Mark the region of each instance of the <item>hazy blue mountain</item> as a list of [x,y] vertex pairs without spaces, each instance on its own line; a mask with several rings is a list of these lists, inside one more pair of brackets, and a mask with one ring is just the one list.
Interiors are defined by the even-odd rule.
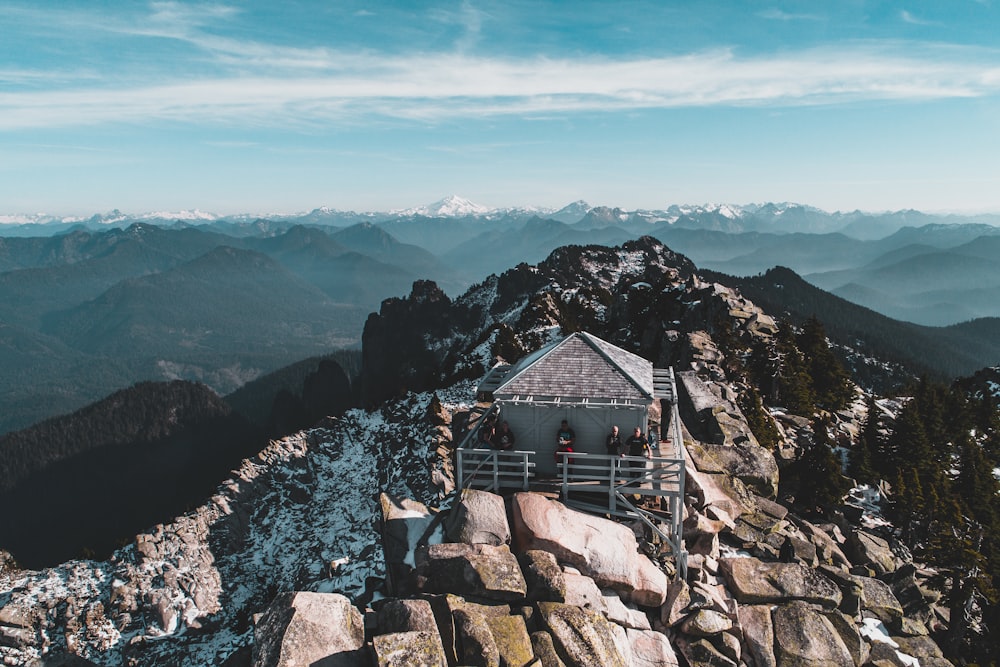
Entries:
[[0,321],[0,396],[0,434],[13,430],[24,428],[52,415],[67,413],[104,396],[111,390],[130,385],[135,379],[118,359],[97,357],[72,348],[57,338]]
[[584,217],[592,208],[588,203],[583,200],[577,200],[552,213],[546,215],[545,217],[559,221],[568,224],[573,224],[581,221]]
[[954,248],[943,250],[925,245],[910,244],[883,254],[861,268],[807,274],[806,279],[822,288],[895,318],[933,326],[942,326],[974,318],[1000,316],[1000,236],[987,236]]
[[446,254],[457,246],[481,234],[485,230],[516,225],[511,220],[488,221],[472,218],[432,218],[421,216],[389,219],[376,224],[401,242],[419,246],[439,256]]
[[536,263],[546,258],[555,248],[566,245],[618,245],[634,235],[615,227],[605,227],[593,229],[578,229],[578,225],[569,225],[553,219],[534,217],[518,229],[494,229],[487,231],[444,254],[442,260],[470,275],[478,275],[481,279],[492,273],[500,273],[522,262]]
[[756,248],[749,252],[718,263],[702,262],[707,267],[737,275],[752,275],[776,266],[787,266],[798,272],[809,272],[831,270],[853,267],[875,256],[877,249],[864,242],[853,239],[839,233],[809,234],[796,233],[758,238],[759,242]]
[[848,236],[862,240],[878,240],[894,233],[904,227],[918,227],[939,222],[941,218],[937,216],[932,216],[913,210],[904,210],[888,213],[874,214],[857,211],[845,214],[835,214],[844,224],[839,228],[840,232]]
[[945,380],[970,374],[983,367],[995,365],[1000,356],[1000,318],[986,318],[947,327],[929,327],[894,319],[818,288],[788,268],[777,267],[761,275],[741,278],[717,273],[707,273],[712,279],[740,289],[742,293],[776,317],[785,317],[800,323],[813,314],[823,322],[828,336],[850,355],[854,369],[861,379],[878,375],[865,372],[865,366],[873,358],[877,364],[900,364],[900,370],[895,376],[900,382],[922,372]]
[[41,268],[23,269],[0,274],[0,315],[4,320],[35,328],[44,314],[51,311],[70,307],[97,296],[124,278],[138,276],[164,270],[180,263],[180,259],[174,254],[169,254],[134,239],[125,239],[110,247],[104,254],[90,257],[79,261]]
[[876,242],[883,252],[908,244],[915,243],[933,246],[939,248],[948,248],[964,244],[984,236],[1000,236],[1000,227],[982,223],[965,223],[945,224],[940,222],[919,226],[903,227]]
[[135,373],[155,378],[174,374],[201,379],[218,391],[229,392],[247,380],[293,361],[354,343],[367,311],[355,307],[335,304],[316,287],[300,279],[272,259],[254,251],[219,247],[192,261],[165,272],[122,281],[92,301],[46,316],[43,330],[83,352],[116,357],[128,363]]
[[628,212],[620,208],[614,208],[601,206],[590,209],[577,223],[573,224],[573,228],[580,231],[586,231],[594,229],[599,229],[607,227],[615,227],[632,230],[633,226],[630,222],[631,217]]
[[648,233],[673,249],[687,256],[704,268],[713,268],[725,272],[725,266],[720,264],[773,243],[780,239],[779,235],[748,232],[733,234],[715,230],[682,228],[669,223],[658,223]]

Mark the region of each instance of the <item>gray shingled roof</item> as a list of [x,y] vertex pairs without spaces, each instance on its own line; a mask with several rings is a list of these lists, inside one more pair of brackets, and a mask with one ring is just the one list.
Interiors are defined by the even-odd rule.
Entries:
[[511,370],[504,381],[494,392],[494,396],[523,395],[603,399],[651,399],[653,395],[653,371],[651,362],[587,333],[574,333],[559,342],[541,349],[518,362]]

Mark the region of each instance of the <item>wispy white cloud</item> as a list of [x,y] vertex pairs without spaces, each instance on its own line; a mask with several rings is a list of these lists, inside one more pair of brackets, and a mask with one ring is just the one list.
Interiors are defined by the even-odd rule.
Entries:
[[[0,94],[0,130],[32,127],[86,125],[121,122],[238,123],[269,126],[339,122],[366,122],[373,117],[434,122],[445,118],[553,114],[722,105],[788,106],[851,103],[869,100],[923,100],[994,95],[1000,92],[1000,56],[998,52],[924,45],[917,55],[899,56],[869,43],[743,59],[726,50],[669,58],[613,59],[492,59],[450,54],[405,57],[355,54],[346,57],[324,52],[317,74],[304,77],[297,66],[286,76],[265,75],[221,77],[137,87],[70,89]],[[296,57],[286,52],[276,52],[279,58]]]
[[817,14],[805,13],[790,13],[777,8],[771,8],[758,12],[759,17],[772,20],[789,21],[802,21],[800,20],[814,21],[823,20],[823,16]]
[[900,11],[900,17],[903,22],[913,25],[925,26],[940,25],[935,22],[919,18],[905,9]]

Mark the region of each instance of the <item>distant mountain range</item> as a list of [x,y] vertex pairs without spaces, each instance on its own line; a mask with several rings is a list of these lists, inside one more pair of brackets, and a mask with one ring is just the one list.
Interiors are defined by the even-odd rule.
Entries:
[[[406,295],[415,281],[431,279],[447,294],[457,296],[469,286],[522,263],[538,264],[557,248],[569,245],[615,246],[648,234],[701,267],[732,276],[758,276],[778,266],[789,268],[813,286],[891,318],[937,328],[1000,315],[1000,216],[939,216],[910,211],[887,213],[829,213],[796,204],[673,206],[660,210],[629,210],[574,202],[556,211],[536,208],[489,209],[456,196],[429,205],[387,213],[360,213],[321,208],[303,214],[218,216],[199,211],[129,215],[116,211],[83,219],[5,216],[0,227],[0,368],[0,433],[69,412],[138,381],[184,379],[204,382],[220,394],[300,359],[358,346],[365,320],[386,298]],[[978,344],[960,363],[942,359],[941,372],[1000,363]]]
[[706,229],[735,233],[755,231],[780,234],[798,232],[816,234],[839,232],[851,238],[870,240],[882,238],[904,227],[919,227],[930,224],[980,223],[1000,226],[1000,213],[975,215],[928,214],[913,210],[889,212],[829,212],[796,203],[671,205],[664,209],[639,209],[630,211],[602,206],[592,206],[581,199],[558,209],[531,206],[491,208],[456,195],[452,195],[430,204],[381,212],[359,212],[322,207],[305,212],[216,214],[195,209],[172,212],[160,211],[128,214],[117,209],[88,216],[59,216],[43,214],[0,214],[0,228],[5,236],[46,235],[72,228],[100,229],[111,226],[126,227],[137,221],[161,225],[184,225],[245,227],[251,225],[265,226],[269,222],[280,222],[289,225],[349,226],[361,222],[384,223],[388,221],[418,218],[478,219],[483,221],[512,220],[524,221],[536,216],[571,224],[582,223],[592,227],[594,220],[629,226],[665,223],[681,228]]

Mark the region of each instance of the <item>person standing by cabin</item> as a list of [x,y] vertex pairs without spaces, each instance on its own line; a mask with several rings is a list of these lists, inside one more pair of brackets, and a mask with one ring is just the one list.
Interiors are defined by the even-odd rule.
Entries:
[[504,420],[493,436],[492,444],[495,449],[505,451],[513,449],[515,442],[515,436],[513,432],[510,428],[508,422]]
[[491,414],[486,416],[479,432],[479,448],[493,448],[493,441],[495,433],[495,415]]
[[[567,420],[563,419],[560,427],[557,433],[557,445],[555,457],[557,466],[560,462],[559,452],[574,452],[573,446],[575,442],[575,431],[569,425]],[[573,463],[573,459],[567,457],[566,461],[569,465]]]
[[[647,438],[642,435],[641,427],[637,426],[634,430],[633,435],[626,441],[625,445],[629,457],[640,457],[644,456],[647,460],[651,458],[651,450]],[[646,467],[646,461],[636,460],[632,460],[628,462],[631,469],[631,478],[636,479],[642,476],[642,472]]]
[[606,449],[607,455],[619,457],[623,456],[625,449],[620,434],[618,425],[613,425],[611,432],[606,439]]

